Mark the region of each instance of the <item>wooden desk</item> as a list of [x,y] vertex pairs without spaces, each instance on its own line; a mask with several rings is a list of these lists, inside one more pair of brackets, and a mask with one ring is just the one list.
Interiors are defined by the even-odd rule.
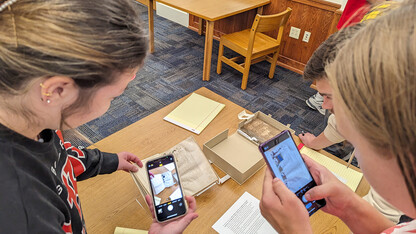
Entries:
[[196,16],[200,18],[199,25],[199,33],[201,36],[202,28],[202,19],[206,20],[205,50],[204,53],[203,80],[209,81],[210,77],[211,62],[213,38],[214,26],[215,21],[253,9],[258,8],[258,13],[261,14],[263,6],[270,3],[271,0],[149,0],[148,8],[149,28],[149,40],[151,53],[154,53],[154,18],[153,5],[154,1],[157,1],[164,4]]
[[[195,138],[201,148],[204,143],[225,129],[230,128],[229,135],[237,130],[238,122],[237,115],[243,108],[205,88],[201,88],[195,92],[219,102],[224,103],[225,107],[199,136],[163,120],[165,116],[183,101],[185,97],[98,142],[92,146],[108,152],[115,152],[128,151],[134,153],[141,159],[165,151],[191,135]],[[112,234],[116,226],[147,230],[151,223],[150,214],[131,176],[125,172],[116,172],[110,175],[101,175],[78,183],[78,188],[88,232],[92,234]],[[211,227],[232,204],[246,191],[260,200],[262,192],[262,185],[265,167],[264,167],[241,186],[231,179],[221,185],[215,185],[201,195],[196,198],[197,202],[199,218],[193,221],[190,226],[186,229],[185,233],[216,233]],[[347,226],[337,218],[318,210],[311,218],[311,223],[315,233],[349,233]],[[357,190],[358,194],[362,196],[368,192],[369,186],[364,177]],[[345,164],[342,160],[326,153],[330,157]],[[135,201],[136,198],[140,200],[144,209]],[[214,166],[220,176],[225,175]]]

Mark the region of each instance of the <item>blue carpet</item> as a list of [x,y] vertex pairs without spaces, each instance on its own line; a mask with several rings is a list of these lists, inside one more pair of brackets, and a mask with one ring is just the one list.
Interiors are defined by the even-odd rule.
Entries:
[[[310,83],[303,80],[300,75],[281,67],[276,67],[275,75],[272,80],[267,77],[270,65],[268,62],[257,63],[251,67],[247,89],[244,91],[240,89],[242,74],[224,64],[221,76],[216,73],[216,69],[218,50],[218,42],[214,40],[210,81],[202,81],[202,73],[204,50],[204,36],[200,36],[195,32],[187,28],[155,15],[155,52],[147,57],[144,67],[138,73],[136,79],[131,82],[123,95],[114,100],[108,112],[99,118],[79,127],[78,130],[92,141],[96,142],[152,113],[201,87],[205,87],[243,107],[253,112],[261,111],[273,117],[284,124],[291,124],[291,128],[298,132],[302,131],[318,134],[324,129],[323,121],[324,116],[308,108],[304,101],[316,92],[309,87]],[[142,14],[142,18],[147,27],[147,8],[139,5]],[[70,135],[66,137],[76,145],[88,145]],[[232,52],[226,51],[227,57]]]

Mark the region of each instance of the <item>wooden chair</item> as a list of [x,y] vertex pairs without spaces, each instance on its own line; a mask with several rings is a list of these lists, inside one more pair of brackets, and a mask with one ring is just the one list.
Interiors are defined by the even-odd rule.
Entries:
[[[244,74],[243,76],[241,88],[245,90],[247,86],[249,71],[251,65],[261,61],[266,60],[271,63],[269,74],[269,79],[273,78],[284,28],[290,15],[292,10],[291,8],[287,8],[285,11],[274,15],[261,15],[257,14],[251,28],[238,32],[222,36],[220,40],[217,69],[217,73],[221,75],[222,63],[223,62]],[[225,46],[241,55],[233,58],[227,58],[223,56],[224,46]],[[278,34],[276,39],[266,35],[262,32],[267,32],[277,30],[278,28]],[[244,63],[236,63],[243,58],[245,56]]]

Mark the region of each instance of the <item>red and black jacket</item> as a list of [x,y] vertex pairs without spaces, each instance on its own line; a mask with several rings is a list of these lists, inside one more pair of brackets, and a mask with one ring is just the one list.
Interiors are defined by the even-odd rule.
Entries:
[[27,138],[1,125],[0,127],[0,233],[86,233],[80,200],[78,195],[76,182],[101,174],[113,173],[118,168],[118,158],[116,154],[103,153],[97,149],[90,150],[73,147],[70,143],[64,141],[60,131],[44,130],[40,135],[44,142],[38,142]]

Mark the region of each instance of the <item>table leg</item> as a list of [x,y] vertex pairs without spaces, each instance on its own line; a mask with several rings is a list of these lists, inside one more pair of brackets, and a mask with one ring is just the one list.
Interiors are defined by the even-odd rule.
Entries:
[[150,53],[153,53],[154,51],[154,12],[153,8],[154,0],[148,0],[148,16],[149,34],[149,45]]
[[213,37],[214,25],[214,21],[208,21],[207,19],[206,24],[206,28],[205,47],[204,56],[203,75],[203,80],[205,81],[209,81],[210,79],[211,60],[212,54]]
[[203,25],[203,19],[199,17],[199,21],[198,32],[199,35],[202,35]]
[[258,14],[262,15],[263,11],[263,6],[259,7],[257,9],[257,14]]

